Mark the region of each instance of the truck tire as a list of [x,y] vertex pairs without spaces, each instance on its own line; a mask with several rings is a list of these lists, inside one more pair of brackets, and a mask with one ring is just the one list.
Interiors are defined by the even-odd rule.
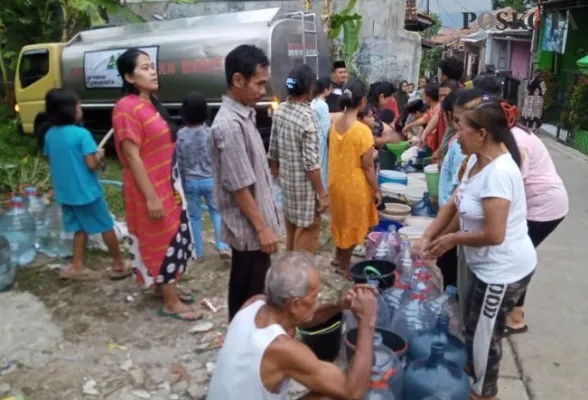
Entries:
[[34,135],[37,141],[38,150],[43,152],[45,135],[48,130],[50,126],[49,122],[47,121],[47,117],[46,113],[42,112],[37,114],[34,121],[34,125],[33,129]]

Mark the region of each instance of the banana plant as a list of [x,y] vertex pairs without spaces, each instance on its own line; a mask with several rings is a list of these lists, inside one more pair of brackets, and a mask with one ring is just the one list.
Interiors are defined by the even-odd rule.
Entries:
[[342,56],[351,72],[357,76],[360,76],[360,73],[355,62],[355,58],[360,48],[360,32],[362,25],[362,16],[356,12],[352,12],[358,0],[349,0],[348,5],[339,13],[331,14],[329,38],[332,43],[339,39],[342,31],[343,35],[342,46],[337,46],[335,56],[340,57]]

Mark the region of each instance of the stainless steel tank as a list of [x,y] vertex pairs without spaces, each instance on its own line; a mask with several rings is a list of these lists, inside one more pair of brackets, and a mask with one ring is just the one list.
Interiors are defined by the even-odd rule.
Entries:
[[129,47],[138,47],[148,51],[156,63],[160,78],[159,97],[168,108],[178,108],[185,94],[190,91],[199,91],[205,95],[212,107],[218,106],[221,96],[226,91],[226,80],[224,72],[224,57],[233,49],[242,44],[253,44],[263,49],[269,57],[271,65],[271,77],[267,95],[259,107],[266,107],[276,96],[280,101],[285,98],[285,79],[290,69],[298,64],[307,63],[320,75],[329,74],[329,53],[328,42],[316,14],[288,13],[278,8],[258,10],[126,25],[80,32],[66,45],[62,54],[62,70],[65,87],[78,92],[85,108],[111,108],[120,96],[120,78],[116,70],[116,58]]

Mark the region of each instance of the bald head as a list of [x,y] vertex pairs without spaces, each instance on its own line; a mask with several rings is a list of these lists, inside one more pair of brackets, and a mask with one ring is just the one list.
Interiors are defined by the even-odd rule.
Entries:
[[278,307],[284,307],[289,299],[304,297],[311,290],[318,286],[320,282],[318,271],[315,268],[315,258],[308,253],[300,252],[290,252],[281,256],[271,267],[266,274],[265,285],[265,294],[267,298],[267,303]]

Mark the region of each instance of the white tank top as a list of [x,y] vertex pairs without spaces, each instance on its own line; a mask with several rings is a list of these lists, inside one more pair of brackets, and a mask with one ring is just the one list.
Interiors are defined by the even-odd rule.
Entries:
[[258,300],[237,313],[230,325],[222,347],[217,356],[216,364],[210,384],[206,400],[285,400],[288,394],[289,380],[283,380],[278,394],[266,390],[262,382],[260,373],[262,358],[268,346],[280,335],[286,335],[285,331],[280,325],[274,324],[262,329],[256,328],[255,319],[258,311],[266,303],[262,300]]

